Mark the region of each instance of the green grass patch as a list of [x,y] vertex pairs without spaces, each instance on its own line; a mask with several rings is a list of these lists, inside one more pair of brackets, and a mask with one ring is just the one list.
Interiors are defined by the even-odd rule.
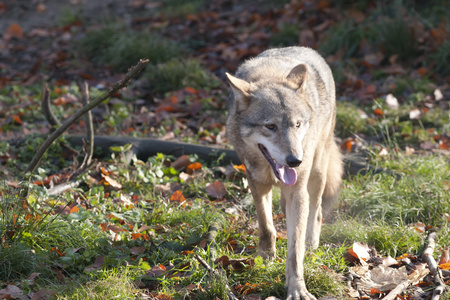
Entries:
[[358,176],[346,182],[341,196],[342,204],[349,215],[372,221],[377,220],[393,224],[407,224],[420,221],[437,227],[442,223],[445,212],[450,209],[450,197],[445,182],[448,178],[449,170],[448,163],[444,157],[430,155],[428,156],[402,156],[377,159],[374,163],[379,167],[395,172],[399,176],[395,176],[390,172]]
[[189,14],[194,14],[204,7],[205,3],[205,0],[164,0],[160,2],[162,3],[160,10],[161,14],[166,17],[171,18],[179,17],[183,17]]
[[337,136],[342,137],[347,137],[357,133],[365,133],[369,130],[368,126],[368,122],[367,118],[364,118],[365,112],[361,110],[354,104],[350,102],[337,102],[336,123],[335,132]]
[[269,41],[270,44],[275,47],[283,47],[297,45],[299,41],[299,26],[295,24],[283,23],[282,25],[281,23],[279,30],[271,34]]
[[165,63],[160,64],[153,68],[147,68],[144,74],[144,77],[148,78],[154,91],[161,94],[180,89],[184,87],[191,87],[195,89],[210,89],[219,87],[220,83],[215,77],[204,68],[201,65],[199,61],[192,59],[188,59],[184,60],[180,59],[173,59]]
[[68,284],[61,288],[58,287],[59,290],[56,294],[57,299],[68,300],[89,299],[89,300],[112,299],[137,299],[142,293],[136,286],[129,275],[130,271],[125,268],[119,268],[103,272],[98,274],[98,277],[94,276],[89,280],[85,281],[76,281]]
[[154,65],[164,62],[181,55],[183,47],[179,43],[165,38],[156,33],[150,32],[135,31],[127,28],[121,25],[105,25],[102,29],[89,31],[84,38],[79,41],[78,46],[78,51],[100,65],[104,65],[109,66],[118,71],[124,72],[130,67],[134,65],[141,59],[146,58],[150,60],[150,64]]

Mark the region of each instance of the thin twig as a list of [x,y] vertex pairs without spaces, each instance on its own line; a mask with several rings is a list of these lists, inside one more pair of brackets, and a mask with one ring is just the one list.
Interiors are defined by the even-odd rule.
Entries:
[[68,119],[59,127],[52,133],[38,150],[36,154],[26,169],[25,174],[29,173],[33,173],[35,169],[38,165],[43,156],[51,144],[71,126],[75,122],[87,112],[110,97],[120,89],[126,86],[132,78],[144,68],[148,64],[149,60],[140,60],[140,62],[127,73],[125,77],[114,85],[111,89],[92,101],[87,105],[83,107]]
[[[87,138],[86,145],[87,143],[86,155],[80,168],[83,169],[91,164],[94,148],[94,136],[93,119],[91,109],[85,114],[86,132],[86,140]],[[88,84],[85,80],[84,82],[78,84],[81,92],[83,106],[87,106],[89,102],[89,89]]]
[[53,113],[52,108],[51,110],[50,96],[50,92],[47,83],[44,82],[42,87],[41,94],[41,108],[45,117],[50,124],[53,128],[60,126],[61,124],[60,122]]
[[[204,259],[197,254],[194,256],[199,263],[205,268],[206,268],[211,275],[213,274],[217,276],[221,276],[218,271],[212,268],[211,267]],[[226,284],[227,294],[229,299],[234,300],[238,300],[238,299],[233,293],[228,285],[229,284]]]

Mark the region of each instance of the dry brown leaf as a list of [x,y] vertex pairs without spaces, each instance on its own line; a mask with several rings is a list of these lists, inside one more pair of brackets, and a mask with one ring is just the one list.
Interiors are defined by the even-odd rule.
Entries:
[[102,173],[102,176],[104,180],[104,184],[107,185],[111,186],[117,189],[122,189],[122,186],[118,181],[107,175],[103,175]]
[[140,247],[136,247],[138,246],[130,248],[130,250],[131,254],[136,255],[143,254],[145,252],[146,248],[142,246]]
[[23,31],[20,25],[16,23],[14,23],[10,25],[3,35],[3,39],[8,42],[11,38],[15,38],[19,39],[23,38]]
[[101,269],[103,267],[104,263],[104,257],[102,256],[98,256],[100,257],[97,257],[94,263],[89,267],[87,267],[83,270],[86,272],[88,272]]
[[191,164],[190,160],[188,155],[183,155],[181,156],[173,162],[171,163],[171,167],[172,167],[177,170],[180,170],[186,167],[190,164]]
[[153,266],[150,270],[149,269],[146,273],[146,276],[151,277],[157,277],[165,273],[167,270],[165,266],[161,264]]
[[17,286],[11,285],[7,285],[7,287],[3,289],[0,290],[0,299],[15,299],[17,298],[22,299],[23,295],[23,291],[19,288]]
[[52,296],[56,294],[56,291],[51,290],[47,289],[42,289],[44,290],[40,290],[34,293],[31,299],[32,300],[48,300],[52,298]]
[[210,183],[206,185],[206,193],[210,196],[217,199],[223,199],[226,194],[226,190],[225,186],[222,182],[218,181],[213,182],[215,183]]
[[348,251],[353,257],[358,259],[363,262],[367,261],[370,257],[370,252],[369,254],[370,249],[366,244],[359,242],[355,242],[352,246],[352,247],[348,249]]

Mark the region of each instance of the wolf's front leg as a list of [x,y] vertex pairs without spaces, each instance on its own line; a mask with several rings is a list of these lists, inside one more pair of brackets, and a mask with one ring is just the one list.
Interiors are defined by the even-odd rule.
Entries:
[[304,269],[303,264],[306,246],[306,234],[309,210],[309,196],[306,187],[299,190],[293,189],[289,189],[285,192],[283,187],[282,189],[282,193],[285,200],[286,210],[286,216],[288,240],[288,253],[286,261],[286,278],[287,300],[314,300],[316,299],[306,288],[304,280]]
[[259,237],[258,254],[265,259],[272,259],[275,257],[276,253],[275,243],[276,239],[276,232],[275,228],[273,224],[272,211],[272,184],[262,184],[254,181],[249,178],[249,184],[254,200],[256,208],[259,228]]

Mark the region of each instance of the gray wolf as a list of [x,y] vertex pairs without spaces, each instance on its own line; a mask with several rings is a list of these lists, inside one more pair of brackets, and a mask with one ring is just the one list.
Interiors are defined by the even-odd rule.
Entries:
[[239,157],[246,167],[249,184],[256,208],[259,227],[259,237],[258,254],[267,259],[275,258],[276,252],[275,246],[276,234],[272,217],[272,186],[278,186],[281,191],[281,205],[286,216],[288,243],[288,253],[286,261],[286,279],[287,299],[316,299],[305,287],[303,262],[306,247],[318,247],[323,214],[330,210],[336,201],[343,171],[342,158],[339,149],[334,140],[334,133],[336,109],[335,96],[335,85],[331,71],[324,59],[313,49],[302,47],[289,47],[268,50],[242,64],[234,76],[226,73],[230,84],[232,93],[230,99],[227,126],[227,135]]

